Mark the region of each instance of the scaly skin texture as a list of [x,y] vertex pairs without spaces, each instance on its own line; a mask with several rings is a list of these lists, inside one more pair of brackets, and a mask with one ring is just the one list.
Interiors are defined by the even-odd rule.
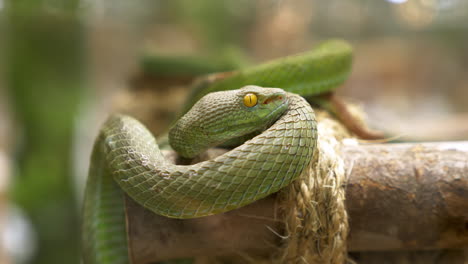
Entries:
[[[231,139],[250,134],[260,129],[263,131],[275,121],[287,110],[288,106],[285,91],[277,88],[266,88],[250,85],[237,90],[224,91],[211,93],[205,96],[201,99],[170,129],[169,136],[170,146],[181,156],[185,158],[192,158],[212,146],[214,146]],[[243,97],[248,93],[257,95],[258,103],[252,107],[248,107],[243,104]]]
[[299,94],[304,97],[309,97],[329,92],[344,82],[350,73],[352,61],[352,48],[347,42],[340,40],[330,40],[319,45],[314,49],[310,51],[278,59],[259,65],[233,72],[230,76],[219,81],[215,82],[207,87],[203,85],[193,91],[184,107],[184,114],[202,97],[211,92],[237,89],[247,85],[256,85],[264,87],[279,87],[289,92]]
[[[119,115],[111,116],[103,126],[94,146],[85,196],[83,223],[83,258],[85,264],[122,263],[129,263],[124,212],[124,192],[143,206],[158,214],[176,218],[193,218],[219,213],[238,208],[268,195],[291,183],[310,162],[316,143],[316,124],[311,106],[301,97],[288,92],[287,97],[289,104],[288,109],[277,121],[261,134],[219,157],[190,166],[175,165],[165,161],[153,136],[143,125],[131,117]],[[308,95],[329,91],[344,80],[349,72],[351,53],[349,45],[340,41],[331,41],[310,52],[278,60],[232,75],[232,77],[208,87],[187,104],[191,107],[204,95],[215,91],[236,89],[251,84],[274,87],[280,87],[288,91]],[[204,146],[192,152],[202,151]],[[193,152],[186,155],[193,156]]]

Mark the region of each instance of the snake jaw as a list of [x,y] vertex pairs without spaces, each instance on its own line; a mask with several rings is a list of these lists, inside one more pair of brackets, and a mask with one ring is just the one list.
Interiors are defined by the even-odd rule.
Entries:
[[262,104],[271,104],[269,103],[276,104],[274,108],[268,115],[264,117],[267,120],[271,120],[271,122],[269,122],[265,125],[268,126],[274,122],[285,112],[289,105],[289,101],[288,101],[286,96],[282,95],[278,96],[283,98],[277,98],[266,103],[265,102]]

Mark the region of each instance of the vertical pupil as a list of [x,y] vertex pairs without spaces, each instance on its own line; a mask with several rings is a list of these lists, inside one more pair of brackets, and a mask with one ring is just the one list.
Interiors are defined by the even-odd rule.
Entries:
[[252,107],[256,105],[257,103],[257,98],[255,94],[254,94],[249,93],[244,96],[243,101],[244,105],[248,107]]

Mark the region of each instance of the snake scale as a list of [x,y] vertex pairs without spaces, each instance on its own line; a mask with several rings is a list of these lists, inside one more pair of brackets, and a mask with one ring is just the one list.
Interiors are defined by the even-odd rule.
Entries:
[[[172,147],[182,156],[190,158],[211,147],[231,138],[251,133],[257,134],[253,138],[219,157],[191,165],[175,165],[165,160],[153,135],[139,122],[132,117],[114,114],[104,123],[94,144],[85,194],[83,217],[83,259],[85,264],[130,263],[127,243],[124,204],[124,192],[146,208],[158,214],[174,218],[194,218],[228,211],[243,206],[275,192],[291,183],[310,162],[316,145],[316,123],[312,108],[302,96],[311,96],[330,91],[345,80],[350,70],[352,50],[346,42],[336,40],[327,42],[308,52],[280,59],[234,73],[222,80],[212,83],[192,96],[185,109],[186,114],[172,129],[169,135]],[[258,86],[283,88],[262,88]]]

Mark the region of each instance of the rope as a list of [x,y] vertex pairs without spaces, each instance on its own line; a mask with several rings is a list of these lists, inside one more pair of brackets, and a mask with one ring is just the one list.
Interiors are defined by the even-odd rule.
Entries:
[[317,114],[318,124],[318,144],[314,159],[298,180],[291,184],[289,188],[281,194],[283,199],[281,203],[282,211],[284,215],[286,240],[281,254],[275,262],[280,263],[324,263],[329,264],[344,263],[347,257],[347,249],[346,240],[349,228],[348,223],[348,217],[345,207],[345,189],[344,185],[345,177],[344,162],[340,155],[339,150],[341,140],[351,136],[339,123],[327,117],[327,113],[321,112]]

